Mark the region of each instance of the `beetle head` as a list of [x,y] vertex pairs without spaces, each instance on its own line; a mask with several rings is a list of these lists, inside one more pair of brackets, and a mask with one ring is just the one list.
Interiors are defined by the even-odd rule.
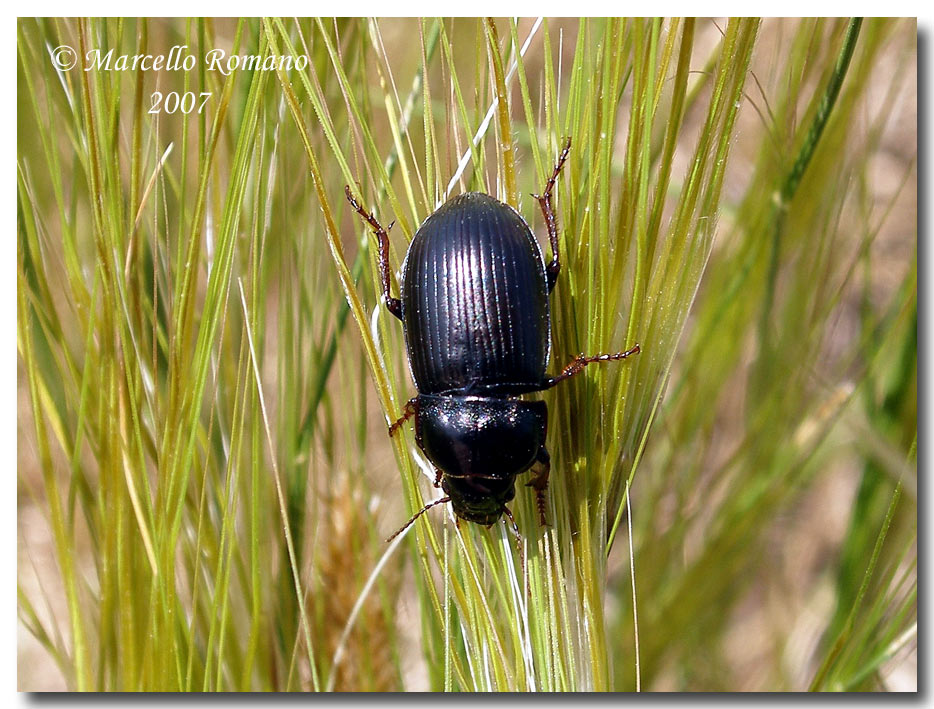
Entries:
[[506,509],[506,503],[513,499],[515,492],[512,479],[507,481],[496,479],[475,477],[465,478],[456,478],[445,475],[442,481],[442,488],[450,500],[455,514],[460,518],[483,525],[491,525],[499,519]]

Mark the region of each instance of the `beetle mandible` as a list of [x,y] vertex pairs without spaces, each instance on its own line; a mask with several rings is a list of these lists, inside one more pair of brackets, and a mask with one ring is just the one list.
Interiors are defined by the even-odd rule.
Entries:
[[622,360],[641,351],[638,344],[623,352],[591,356],[579,355],[553,378],[546,375],[551,345],[549,297],[560,271],[557,219],[552,206],[552,192],[571,149],[569,137],[541,195],[532,195],[539,203],[548,231],[553,259],[546,265],[538,243],[525,219],[514,209],[486,194],[471,192],[454,197],[437,209],[418,229],[408,249],[402,268],[401,299],[390,296],[389,234],[345,186],[346,199],[376,234],[384,300],[389,311],[402,321],[409,365],[418,393],[406,403],[401,417],[389,426],[390,437],[410,418],[414,417],[416,443],[436,469],[435,487],[441,487],[446,496],[423,507],[397,534],[434,505],[450,502],[457,517],[490,526],[504,514],[513,519],[507,503],[513,499],[516,476],[540,464],[529,485],[535,489],[541,524],[546,524],[545,499],[551,460],[545,445],[548,412],[544,401],[522,400],[522,394],[546,390],[582,371],[589,363]]

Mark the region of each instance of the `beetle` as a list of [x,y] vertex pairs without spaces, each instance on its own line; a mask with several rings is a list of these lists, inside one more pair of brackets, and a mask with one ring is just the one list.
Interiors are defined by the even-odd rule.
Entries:
[[528,486],[535,488],[541,524],[546,525],[545,496],[550,470],[550,457],[546,447],[547,411],[545,402],[524,400],[521,395],[547,390],[596,362],[622,360],[641,351],[638,343],[626,351],[592,356],[579,355],[554,377],[546,376],[551,346],[549,297],[556,284],[560,270],[557,220],[552,205],[554,186],[571,150],[568,138],[541,195],[532,195],[539,203],[548,231],[553,258],[546,266],[543,253],[529,225],[515,209],[483,193],[470,192],[451,198],[424,221],[412,239],[403,264],[399,299],[390,295],[389,234],[345,186],[346,199],[377,236],[383,295],[388,311],[402,322],[409,366],[418,394],[406,403],[401,417],[389,426],[390,437],[413,416],[416,443],[436,469],[435,487],[441,487],[446,496],[423,507],[394,537],[434,505],[450,502],[457,518],[490,526],[504,514],[513,519],[507,504],[514,498],[516,476],[539,464]]

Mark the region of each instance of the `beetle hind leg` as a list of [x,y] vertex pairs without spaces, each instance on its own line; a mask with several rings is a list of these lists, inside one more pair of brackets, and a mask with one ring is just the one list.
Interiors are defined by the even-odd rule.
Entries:
[[536,500],[539,513],[541,526],[548,526],[546,515],[546,493],[550,472],[550,456],[544,445],[539,450],[536,460],[541,466],[530,481],[525,486],[532,487],[536,490]]
[[392,229],[392,224],[385,230],[377,219],[360,204],[351,191],[349,185],[345,185],[345,195],[350,205],[370,227],[378,240],[379,259],[384,297],[387,309],[399,320],[403,320],[401,300],[390,296],[391,269],[389,263],[389,246],[388,229]]

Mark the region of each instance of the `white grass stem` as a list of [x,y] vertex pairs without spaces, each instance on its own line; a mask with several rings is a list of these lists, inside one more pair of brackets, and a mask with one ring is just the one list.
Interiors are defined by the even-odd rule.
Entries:
[[627,480],[626,489],[626,500],[629,554],[633,609],[634,632],[635,654],[635,676],[636,692],[641,692],[641,677],[637,604],[635,571],[634,566],[634,559],[632,525],[632,517],[631,504],[629,492],[630,486]]
[[[520,646],[523,657],[528,685],[527,691],[537,691],[536,685],[533,656],[529,624],[528,604],[522,591],[526,586],[525,567],[523,563],[523,575],[521,582],[517,575],[512,552],[512,540],[505,524],[501,525],[503,551],[508,571],[508,575],[520,637]],[[525,553],[526,544],[523,538],[521,553]]]

